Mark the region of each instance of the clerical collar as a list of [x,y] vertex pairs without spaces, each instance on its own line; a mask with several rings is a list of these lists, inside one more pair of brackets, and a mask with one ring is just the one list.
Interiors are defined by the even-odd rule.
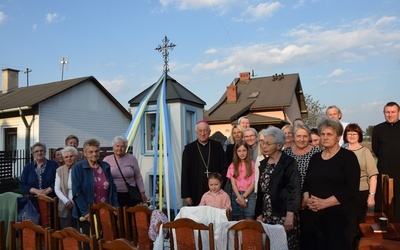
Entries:
[[198,143],[202,145],[202,146],[206,146],[207,145],[209,141],[208,142],[208,139],[206,143],[201,143],[198,139]]

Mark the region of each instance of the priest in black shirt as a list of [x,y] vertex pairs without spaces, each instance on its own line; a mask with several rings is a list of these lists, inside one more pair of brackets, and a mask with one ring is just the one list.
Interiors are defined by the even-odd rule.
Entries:
[[[383,113],[386,121],[375,126],[373,130],[372,139],[372,149],[378,159],[377,165],[379,172],[378,180],[381,180],[380,174],[388,174],[390,178],[394,178],[394,184],[395,188],[394,192],[395,198],[395,217],[393,222],[400,223],[400,148],[399,144],[400,140],[400,127],[399,116],[400,112],[399,105],[395,102],[390,102],[385,105]],[[381,192],[376,192],[376,200],[375,211],[380,211],[382,204]],[[377,190],[381,190],[381,181],[378,181]]]
[[220,142],[209,139],[210,133],[211,131],[209,125],[206,121],[202,120],[196,124],[196,130],[197,140],[185,146],[182,157],[181,188],[181,196],[186,204],[192,206],[197,206],[200,202],[202,195],[209,190],[208,185],[208,175],[212,172],[219,172],[225,179],[227,168],[225,153]]

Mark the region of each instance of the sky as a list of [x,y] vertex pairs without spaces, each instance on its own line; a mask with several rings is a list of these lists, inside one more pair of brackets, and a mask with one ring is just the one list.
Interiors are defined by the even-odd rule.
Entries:
[[276,73],[299,74],[304,93],[326,106],[335,105],[341,108],[344,122],[357,122],[363,129],[384,121],[383,106],[390,101],[400,102],[400,84],[399,79],[400,67],[400,0],[301,0],[289,1],[217,0],[123,0],[116,1],[92,0],[81,1],[43,0],[39,1],[15,0],[1,0],[0,5],[0,68],[9,68],[21,70],[19,76],[20,86],[26,86],[27,80],[23,71],[27,68],[32,70],[29,74],[29,86],[62,80],[61,61],[63,57],[69,61],[64,66],[63,80],[93,75],[124,107],[129,108],[128,101],[152,84],[162,75],[164,62],[161,53],[155,50],[166,35],[176,46],[169,54],[169,75],[207,103],[206,110],[213,106],[240,72],[254,72],[255,77],[271,76]]

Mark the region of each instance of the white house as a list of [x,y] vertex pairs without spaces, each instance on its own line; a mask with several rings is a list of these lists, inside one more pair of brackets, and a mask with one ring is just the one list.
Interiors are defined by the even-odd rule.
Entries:
[[[206,103],[171,77],[167,75],[166,86],[166,99],[170,120],[170,129],[173,163],[175,186],[178,203],[178,207],[182,207],[182,202],[180,190],[181,181],[181,163],[182,153],[185,145],[197,139],[195,132],[195,126],[197,122],[203,118],[203,110]],[[153,146],[155,142],[153,140],[157,109],[157,99],[161,88],[161,84],[155,91],[150,98],[145,111],[140,119],[141,123],[133,141],[133,153],[137,158],[145,184],[147,194],[151,197],[152,193],[154,154]],[[154,84],[130,100],[129,103],[134,115],[140,103],[146,95],[152,88]]]
[[55,148],[64,146],[64,139],[71,134],[78,136],[81,146],[86,139],[95,138],[99,140],[102,146],[111,146],[111,141],[115,136],[124,134],[131,120],[131,114],[92,76],[60,81],[25,87],[18,87],[18,70],[8,69],[2,69],[2,91],[0,95],[0,150],[6,150],[29,149],[32,144],[38,141],[45,143],[48,148]]

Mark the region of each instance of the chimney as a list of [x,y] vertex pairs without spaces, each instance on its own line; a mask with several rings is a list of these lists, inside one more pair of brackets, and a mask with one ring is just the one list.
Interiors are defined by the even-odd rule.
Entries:
[[6,93],[13,90],[18,88],[18,76],[19,70],[18,70],[7,68],[3,69],[2,70],[2,93]]
[[240,73],[240,81],[249,81],[250,79],[250,72],[244,72]]
[[237,101],[237,86],[235,85],[230,85],[232,86],[227,86],[227,102],[230,103],[236,103]]

